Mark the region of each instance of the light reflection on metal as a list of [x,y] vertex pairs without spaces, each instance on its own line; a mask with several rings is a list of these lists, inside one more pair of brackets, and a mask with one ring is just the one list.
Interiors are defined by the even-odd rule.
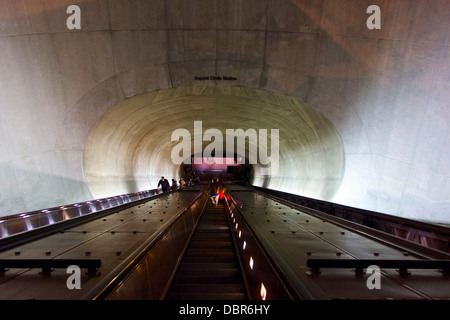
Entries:
[[0,237],[4,237],[8,236],[8,231],[6,226],[6,222],[2,220],[0,222]]
[[27,230],[32,230],[33,228],[33,226],[32,226],[30,221],[27,219],[25,218],[28,218],[28,216],[24,217],[22,217],[26,220],[25,221],[27,228]]
[[65,210],[62,210],[63,220],[69,220],[70,218],[68,214]]
[[[55,222],[54,218],[62,214],[62,220],[67,220],[87,214],[94,213],[99,211],[144,198],[148,198],[160,194],[159,190],[148,190],[137,193],[123,195],[102,199],[92,200],[81,203],[77,203],[58,207],[39,210],[37,211],[2,217],[3,218],[0,222],[0,238],[4,238],[12,235],[16,233],[16,231],[11,232],[8,228],[13,224],[9,222],[21,220],[22,230],[30,230],[48,225],[54,224]],[[34,226],[30,220],[31,218],[38,224]],[[66,211],[68,210],[74,211],[72,216]]]
[[53,218],[51,214],[48,214],[47,216],[49,223],[50,224],[54,224],[54,222]]
[[260,292],[262,300],[266,300],[267,295],[267,291],[263,283],[261,283],[261,288]]

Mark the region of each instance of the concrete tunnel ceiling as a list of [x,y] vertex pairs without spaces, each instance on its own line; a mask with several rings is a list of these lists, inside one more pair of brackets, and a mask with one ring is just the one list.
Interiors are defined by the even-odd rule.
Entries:
[[[194,142],[194,121],[202,121],[202,133],[209,129],[217,129],[225,136],[227,130],[267,129],[270,138],[271,129],[279,129],[279,167],[276,173],[268,175],[260,170],[261,162],[257,162],[254,167],[255,175],[253,183],[257,185],[323,199],[332,199],[340,186],[344,168],[344,155],[342,142],[336,130],[329,120],[311,106],[294,98],[262,90],[240,87],[199,86],[163,90],[136,96],[125,100],[114,106],[104,114],[89,133],[84,151],[83,166],[86,179],[93,194],[98,198],[155,188],[161,175],[179,180],[179,164],[174,164],[171,159],[172,150],[179,141],[171,141],[172,131],[182,128],[190,130],[193,150]],[[210,142],[200,137],[203,142],[202,152]],[[246,153],[247,158],[250,144],[247,140]]]
[[[62,0],[2,0],[0,21],[0,216],[8,215],[89,200],[102,195],[146,189],[155,185],[155,177],[175,175],[175,167],[164,163],[171,148],[166,141],[174,128],[192,129],[193,113],[202,114],[205,128],[280,128],[282,166],[278,176],[255,181],[273,188],[315,197],[350,206],[431,222],[450,223],[450,126],[450,2],[446,0]],[[367,7],[377,4],[381,10],[381,30],[367,29]],[[67,9],[71,4],[80,6],[81,30],[69,30]],[[226,108],[230,115],[205,117],[214,108]],[[230,76],[231,80],[197,80],[212,76]],[[333,152],[342,156],[333,164]],[[161,114],[146,113],[163,107]],[[257,104],[264,112],[254,113]],[[100,155],[104,150],[112,159]]]

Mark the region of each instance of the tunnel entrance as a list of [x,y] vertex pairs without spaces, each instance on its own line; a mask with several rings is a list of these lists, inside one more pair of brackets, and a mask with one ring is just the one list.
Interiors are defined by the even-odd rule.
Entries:
[[[307,103],[292,97],[264,90],[245,87],[223,86],[196,86],[153,91],[126,99],[110,108],[91,129],[85,143],[83,158],[84,175],[94,197],[99,198],[156,188],[161,176],[178,180],[185,175],[183,163],[174,163],[171,157],[181,142],[172,140],[172,134],[177,131],[186,133],[186,145],[194,146],[194,152],[182,152],[183,156],[190,156],[211,147],[212,140],[204,139],[205,132],[224,132],[241,130],[245,136],[251,132],[261,133],[265,130],[279,132],[279,159],[276,173],[268,171],[269,166],[258,159],[258,163],[250,162],[251,166],[240,165],[221,167],[215,165],[211,167],[195,168],[210,177],[224,175],[237,175],[243,170],[250,171],[248,182],[253,185],[324,200],[332,200],[340,187],[344,172],[344,153],[342,141],[334,125],[322,114]],[[235,149],[234,153],[243,154],[251,160],[256,151],[254,139],[248,139],[243,151]],[[195,125],[198,121],[202,123],[202,130],[196,134]],[[264,153],[271,158],[272,151]]]
[[244,156],[234,155],[235,156],[230,158],[222,157],[223,158],[195,156],[192,154],[190,164],[184,164],[180,166],[179,175],[181,177],[186,181],[192,180],[202,183],[209,183],[214,179],[221,179],[225,182],[229,183],[252,184],[254,172],[253,166],[247,162]]

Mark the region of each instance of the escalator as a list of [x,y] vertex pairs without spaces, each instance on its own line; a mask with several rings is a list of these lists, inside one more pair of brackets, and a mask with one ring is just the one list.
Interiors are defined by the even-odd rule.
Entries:
[[213,207],[210,201],[208,201],[198,223],[179,266],[166,297],[167,300],[244,300],[248,298],[244,281],[228,223],[225,209],[220,203],[218,207]]
[[[176,218],[172,219],[166,228],[141,245],[119,265],[85,294],[81,299],[90,300],[237,300],[291,299],[295,297],[285,283],[285,276],[281,274],[263,249],[237,206],[233,197],[225,206],[213,207],[209,198],[209,190],[200,193],[186,208],[180,210]],[[157,221],[164,221],[163,217]],[[160,214],[164,217],[165,211]],[[144,213],[147,208],[143,207]]]

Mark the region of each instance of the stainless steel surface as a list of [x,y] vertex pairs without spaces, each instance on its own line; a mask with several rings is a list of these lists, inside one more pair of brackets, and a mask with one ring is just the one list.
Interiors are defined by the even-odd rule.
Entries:
[[327,269],[320,273],[313,273],[306,264],[307,260],[312,258],[335,259],[372,259],[376,260],[395,259],[404,260],[433,259],[449,259],[450,255],[439,251],[435,257],[429,256],[435,253],[416,244],[406,247],[408,243],[389,243],[382,233],[378,239],[375,233],[366,233],[365,228],[342,223],[335,217],[328,219],[327,215],[297,208],[294,204],[289,204],[242,187],[229,187],[230,192],[242,205],[241,212],[253,229],[264,247],[288,277],[291,282],[306,299],[433,299],[450,298],[450,277],[439,270],[411,270],[409,275],[401,276],[394,270],[381,270],[381,290],[371,290],[365,285],[369,275],[356,273],[352,268],[343,269],[333,268]]
[[247,221],[241,214],[233,198],[226,207],[228,217],[237,251],[239,254],[242,270],[246,277],[249,295],[256,300],[287,300],[302,299],[297,291],[289,285],[290,283],[278,267],[278,264],[268,256],[258,239],[255,235],[251,226],[248,225]]
[[110,277],[112,272],[145,244],[150,243],[177,218],[196,196],[200,194],[200,189],[190,191],[181,191],[164,194],[133,207],[120,211],[86,223],[7,250],[0,253],[0,259],[101,259],[102,265],[96,275],[89,275],[81,271],[81,290],[69,290],[65,284],[69,276],[64,269],[56,269],[49,274],[43,274],[39,268],[16,269],[12,268],[0,274],[0,299],[79,299],[95,288],[102,281]]
[[[196,202],[174,220],[170,227],[158,240],[152,248],[143,248],[136,258],[113,279],[108,284],[94,299],[125,300],[138,300],[163,299],[167,292],[171,280],[175,274],[178,265],[191,235],[200,216],[208,197],[208,193],[203,193]],[[160,203],[162,212],[158,212],[158,215],[165,216],[171,210],[169,201]]]
[[342,205],[334,203],[302,196],[285,192],[252,186],[252,188],[265,194],[289,201],[291,203],[316,210],[343,219],[350,221],[384,232],[418,243],[431,248],[450,253],[450,225],[441,225],[399,217]]
[[165,298],[167,300],[248,300],[248,289],[234,244],[225,208],[220,204],[214,208],[212,201],[208,199],[185,250]]
[[48,226],[60,222],[62,222],[89,214],[112,208],[135,201],[152,197],[162,192],[158,189],[144,191],[105,198],[57,207],[8,216],[0,217],[0,239],[10,237],[25,232],[27,232]]
[[[203,190],[169,193],[89,222],[1,252],[0,259],[101,259],[102,265],[96,274],[81,273],[82,290],[69,290],[66,285],[68,275],[64,269],[55,269],[50,273],[43,273],[40,268],[12,268],[0,273],[0,299],[78,299],[94,297],[113,281],[123,284],[104,296],[113,299],[160,299],[166,290],[196,219],[196,214],[184,215],[185,209]],[[314,272],[307,265],[308,259],[370,259],[374,261],[395,260],[415,261],[419,260],[450,259],[450,254],[439,251],[362,226],[281,200],[241,187],[230,185],[228,189],[238,202],[233,211],[239,211],[254,233],[266,254],[282,273],[302,299],[450,299],[450,275],[439,269],[408,269],[408,273],[381,267],[380,279],[381,289],[369,289],[366,284],[370,274],[358,272],[353,268],[321,268],[319,272]],[[242,235],[247,237],[247,231],[242,230]]]

